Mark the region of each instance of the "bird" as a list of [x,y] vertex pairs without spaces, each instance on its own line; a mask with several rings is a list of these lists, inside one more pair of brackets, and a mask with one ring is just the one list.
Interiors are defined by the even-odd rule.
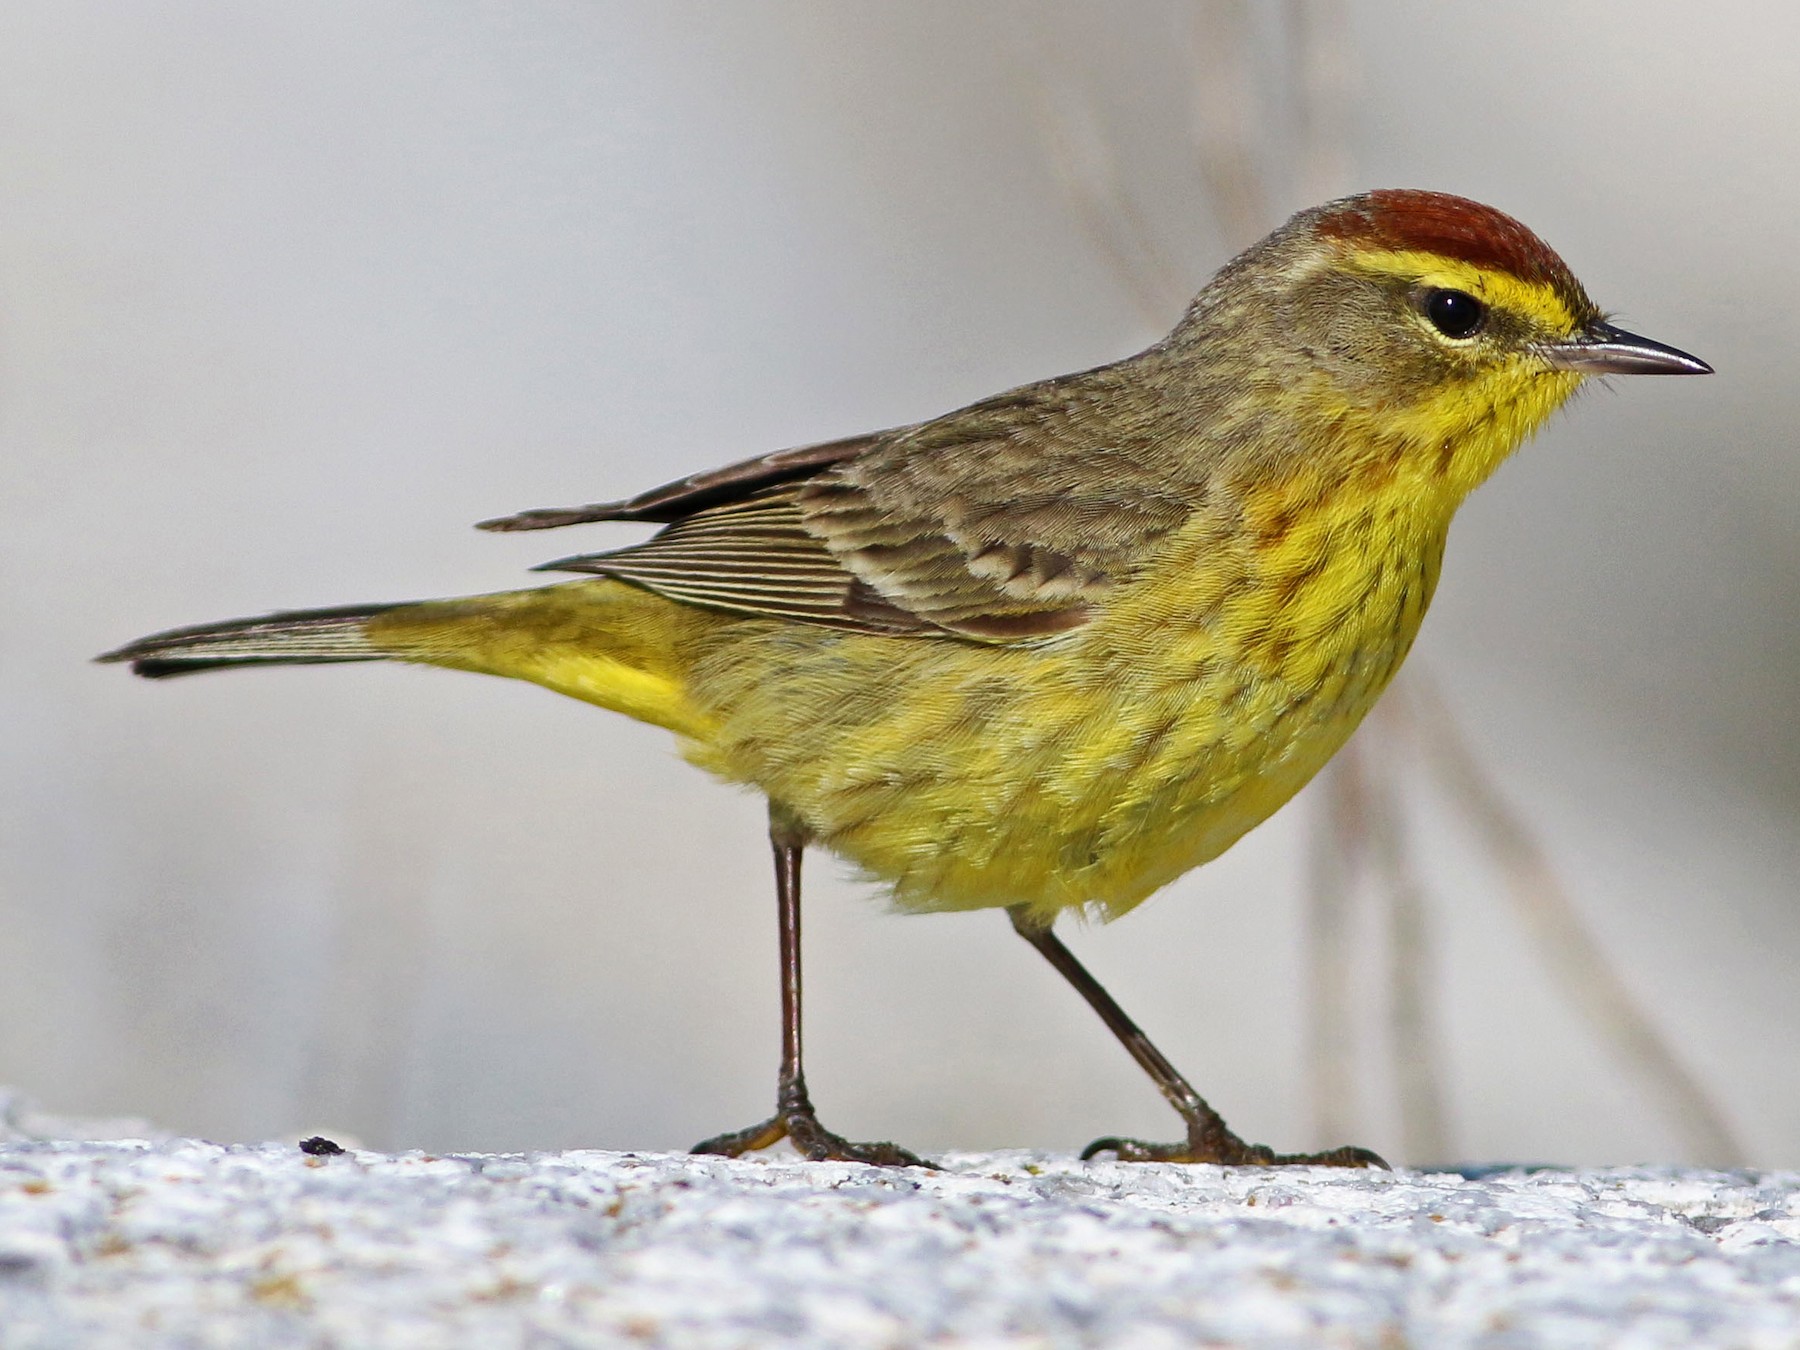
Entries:
[[498,532],[642,521],[663,527],[649,540],[543,564],[577,580],[464,598],[293,611],[159,632],[100,656],[156,679],[227,667],[398,661],[522,679],[672,731],[688,761],[768,798],[780,956],[782,1050],[773,1116],[694,1147],[734,1157],[788,1140],[804,1157],[903,1166],[922,1159],[892,1142],[854,1142],[826,1128],[811,1100],[802,1058],[801,862],[808,847],[835,853],[913,912],[995,908],[1090,1004],[1181,1117],[1184,1137],[1168,1144],[1105,1135],[1086,1149],[1130,1161],[1382,1167],[1367,1148],[1284,1154],[1240,1138],[1053,933],[1064,911],[1111,920],[1226,849],[1285,803],[1337,752],[1389,683],[1411,646],[1436,586],[1450,522],[1464,499],[1588,380],[1613,375],[1711,373],[1705,361],[1612,324],[1557,253],[1514,217],[1461,196],[1383,188],[1303,210],[1217,271],[1166,338],[1111,364],[1022,386],[923,422],[750,458],[612,502],[520,512],[480,524]]

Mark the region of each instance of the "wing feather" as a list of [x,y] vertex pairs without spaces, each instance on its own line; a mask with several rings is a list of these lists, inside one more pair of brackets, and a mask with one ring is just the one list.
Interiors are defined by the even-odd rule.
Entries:
[[1011,642],[1041,639],[1080,626],[1203,498],[1204,440],[1188,427],[1121,413],[1120,395],[1130,381],[1129,362],[1023,388],[915,427],[773,455],[686,479],[621,503],[527,513],[488,524],[494,529],[537,528],[602,518],[667,521],[661,533],[638,545],[546,563],[545,569],[611,575],[694,605],[870,632]]

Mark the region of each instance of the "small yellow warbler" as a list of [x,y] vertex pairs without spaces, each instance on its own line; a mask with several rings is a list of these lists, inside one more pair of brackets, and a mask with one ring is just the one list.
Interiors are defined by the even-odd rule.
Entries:
[[1016,928],[1077,986],[1184,1117],[1188,1138],[1171,1147],[1104,1138],[1122,1158],[1378,1165],[1365,1149],[1282,1156],[1237,1137],[1050,932],[1069,907],[1115,916],[1225,848],[1287,801],[1344,743],[1405,658],[1434,590],[1449,523],[1460,502],[1592,374],[1707,373],[1703,361],[1610,326],[1558,255],[1511,217],[1466,199],[1419,191],[1378,191],[1303,212],[1219,271],[1168,338],[1116,364],[1023,387],[927,422],[741,462],[614,503],[520,514],[484,526],[511,531],[617,519],[665,524],[649,542],[546,565],[592,576],[562,585],[461,599],[287,613],[159,633],[106,655],[154,678],[225,666],[394,659],[525,679],[673,730],[693,763],[768,795],[776,861],[784,1017],[776,1116],[698,1147],[734,1155],[788,1137],[808,1157],[915,1163],[896,1145],[851,1143],[821,1127],[806,1092],[800,1044],[799,868],[803,846],[816,841],[885,883],[908,910],[1007,907]]

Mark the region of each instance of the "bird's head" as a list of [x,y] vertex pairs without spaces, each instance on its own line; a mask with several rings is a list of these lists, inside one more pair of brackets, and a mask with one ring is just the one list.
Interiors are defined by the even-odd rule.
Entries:
[[1258,348],[1280,354],[1263,373],[1286,391],[1320,439],[1391,460],[1401,454],[1416,469],[1434,474],[1458,501],[1591,376],[1614,374],[1700,374],[1711,368],[1695,357],[1612,326],[1559,256],[1533,232],[1502,212],[1458,196],[1415,190],[1384,190],[1348,198],[1302,213],[1220,273],[1214,307],[1203,293],[1192,318],[1208,310],[1260,329]]

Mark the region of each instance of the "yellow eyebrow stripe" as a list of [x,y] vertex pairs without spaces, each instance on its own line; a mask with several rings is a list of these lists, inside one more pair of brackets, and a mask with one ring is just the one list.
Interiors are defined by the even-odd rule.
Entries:
[[1523,281],[1504,272],[1477,266],[1430,252],[1410,250],[1357,250],[1348,255],[1353,267],[1385,276],[1405,277],[1431,287],[1462,290],[1496,307],[1527,315],[1562,335],[1573,334],[1578,322],[1559,293],[1551,286]]

